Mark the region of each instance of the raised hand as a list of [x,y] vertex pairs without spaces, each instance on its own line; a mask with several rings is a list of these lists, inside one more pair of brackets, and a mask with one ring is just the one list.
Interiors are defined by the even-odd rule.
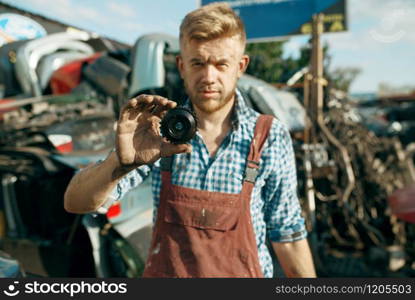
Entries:
[[168,110],[175,107],[176,103],[160,96],[146,95],[141,95],[128,101],[122,108],[117,126],[116,143],[116,150],[119,162],[124,166],[136,166],[153,163],[162,156],[169,156],[173,154],[191,152],[191,146],[187,144],[174,145],[170,143],[160,135],[160,122],[162,117],[166,114]]

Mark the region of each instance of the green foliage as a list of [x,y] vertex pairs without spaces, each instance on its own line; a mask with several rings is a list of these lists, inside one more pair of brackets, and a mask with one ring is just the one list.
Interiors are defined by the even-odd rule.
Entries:
[[[272,83],[286,83],[296,72],[309,65],[311,57],[311,47],[309,44],[304,46],[300,49],[300,54],[298,58],[289,57],[283,59],[283,46],[286,41],[273,41],[275,42],[252,43],[247,45],[246,52],[250,57],[251,60],[246,72],[263,80]],[[348,92],[352,82],[359,74],[361,70],[353,67],[342,68],[338,68],[330,72],[328,71],[330,68],[331,58],[328,45],[324,43],[323,47],[324,59],[324,71],[325,77],[329,80],[332,87]]]
[[281,66],[283,49],[283,42],[270,42],[268,43],[252,43],[247,45],[246,51],[250,58],[250,63],[248,66],[247,73],[269,82],[278,82],[282,74],[283,70]]
[[297,71],[308,65],[310,55],[310,51],[308,47],[305,47],[300,50],[300,56],[297,60],[291,57],[287,58],[282,58],[284,41],[273,41],[275,42],[252,43],[247,45],[246,52],[250,57],[251,60],[248,66],[247,73],[271,83],[284,83]]
[[256,43],[248,44],[246,51],[251,58],[250,63],[248,66],[247,73],[262,79],[269,82],[277,82],[281,75],[282,69],[280,66],[281,62],[282,50],[283,42],[271,42],[269,43]]
[[338,67],[329,73],[327,76],[332,86],[333,87],[340,90],[347,92],[348,92],[351,84],[355,79],[361,72],[361,69],[354,67]]

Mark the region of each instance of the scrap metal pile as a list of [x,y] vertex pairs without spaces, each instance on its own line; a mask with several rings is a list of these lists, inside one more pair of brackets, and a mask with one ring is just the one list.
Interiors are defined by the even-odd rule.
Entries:
[[388,203],[388,197],[396,190],[415,182],[415,176],[413,158],[409,150],[414,146],[410,144],[405,150],[397,137],[377,137],[360,122],[359,116],[346,101],[332,94],[326,105],[321,124],[315,121],[311,129],[312,133],[309,143],[301,145],[302,150],[296,151],[298,158],[300,191],[305,191],[302,198],[306,209],[312,244],[315,251],[317,269],[321,275],[332,276],[415,276],[415,225],[400,220],[392,213]]

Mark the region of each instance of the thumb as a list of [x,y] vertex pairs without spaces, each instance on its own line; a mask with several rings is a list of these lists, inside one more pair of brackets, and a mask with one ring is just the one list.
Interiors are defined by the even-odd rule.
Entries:
[[161,157],[167,157],[175,154],[186,153],[190,153],[192,150],[192,146],[189,144],[173,144],[164,140],[163,140],[161,144]]

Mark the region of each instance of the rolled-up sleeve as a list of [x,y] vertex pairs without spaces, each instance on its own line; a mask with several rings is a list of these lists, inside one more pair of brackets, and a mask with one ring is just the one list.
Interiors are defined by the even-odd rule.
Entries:
[[272,169],[268,177],[263,191],[263,195],[265,199],[265,220],[269,239],[273,242],[290,242],[300,240],[307,237],[307,233],[304,219],[301,214],[301,208],[297,194],[297,179],[295,159],[291,138],[287,129],[282,125],[277,134],[276,139],[271,146],[270,153],[270,160],[272,164]]
[[106,213],[111,206],[117,201],[118,201],[130,190],[136,187],[142,183],[149,175],[151,171],[151,166],[143,165],[127,173],[124,177],[120,179],[116,186],[109,195],[104,203],[98,208],[97,213]]

